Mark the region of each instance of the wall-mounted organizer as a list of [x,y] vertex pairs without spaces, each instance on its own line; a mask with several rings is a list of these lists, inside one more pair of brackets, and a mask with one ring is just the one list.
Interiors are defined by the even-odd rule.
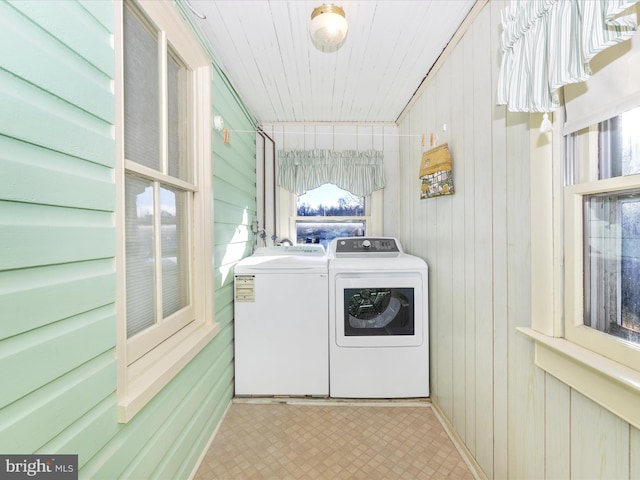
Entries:
[[447,142],[423,153],[419,175],[421,182],[420,198],[423,199],[446,195],[454,194],[451,157]]

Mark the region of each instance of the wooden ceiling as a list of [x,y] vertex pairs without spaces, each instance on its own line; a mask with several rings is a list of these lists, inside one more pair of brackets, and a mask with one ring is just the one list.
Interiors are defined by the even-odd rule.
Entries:
[[348,36],[340,48],[334,51],[321,51],[311,41],[308,28],[312,10],[322,4],[322,0],[189,0],[190,6],[206,19],[192,16],[206,36],[215,55],[252,113],[260,123],[293,122],[395,122],[414,94],[477,0],[337,0],[333,3],[343,8],[349,24]]

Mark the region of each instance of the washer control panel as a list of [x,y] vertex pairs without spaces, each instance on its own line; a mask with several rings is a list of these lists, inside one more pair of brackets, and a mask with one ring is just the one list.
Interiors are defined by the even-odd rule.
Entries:
[[335,248],[336,256],[340,256],[355,255],[359,256],[369,254],[382,254],[385,256],[396,256],[402,252],[396,239],[388,237],[350,237],[348,238],[341,238],[336,241]]

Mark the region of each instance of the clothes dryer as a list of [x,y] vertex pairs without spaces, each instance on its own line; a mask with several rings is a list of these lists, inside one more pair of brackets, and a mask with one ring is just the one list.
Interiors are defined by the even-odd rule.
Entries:
[[258,248],[253,255],[242,260],[235,267],[234,290],[235,328],[234,332],[235,358],[235,394],[239,396],[328,396],[328,274],[326,253],[322,245],[296,245]]
[[428,281],[428,266],[418,257],[404,253],[398,240],[390,237],[351,237],[334,239],[329,247],[329,320],[330,396],[348,398],[398,398],[425,397],[429,396]]

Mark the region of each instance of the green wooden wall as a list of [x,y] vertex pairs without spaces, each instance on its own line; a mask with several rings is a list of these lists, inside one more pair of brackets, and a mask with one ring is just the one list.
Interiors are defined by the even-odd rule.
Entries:
[[[114,73],[114,52],[110,42],[113,29],[113,3],[108,0],[31,1],[0,2],[0,182],[0,438],[0,453],[62,453],[79,454],[80,478],[187,478],[229,403],[233,392],[233,339],[232,272],[234,263],[250,252],[253,239],[248,227],[255,216],[255,134],[231,132],[230,143],[224,144],[221,133],[214,131],[213,146],[214,194],[215,316],[222,329],[215,339],[128,424],[118,424],[116,415],[115,296],[114,160],[115,150],[113,135],[114,101],[111,84]],[[214,72],[212,109],[231,130],[253,131],[254,125],[224,77]]]

